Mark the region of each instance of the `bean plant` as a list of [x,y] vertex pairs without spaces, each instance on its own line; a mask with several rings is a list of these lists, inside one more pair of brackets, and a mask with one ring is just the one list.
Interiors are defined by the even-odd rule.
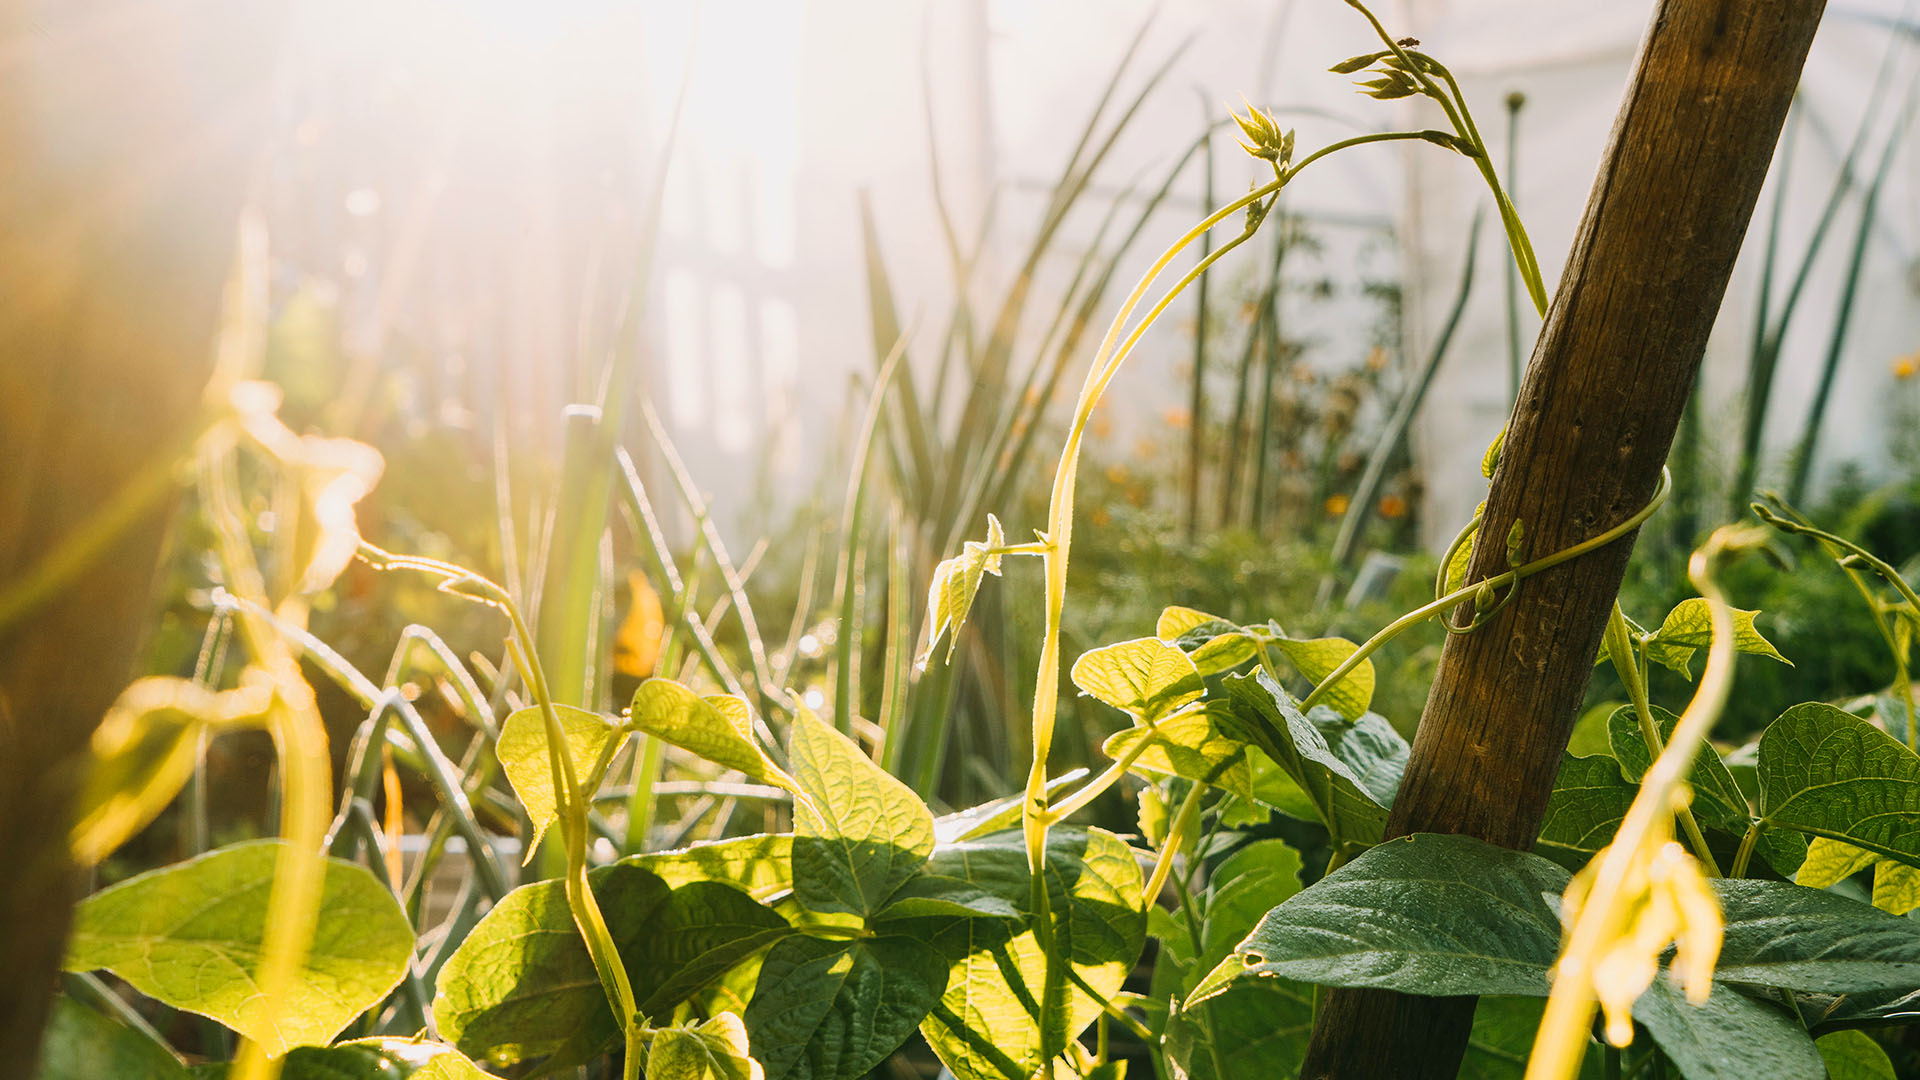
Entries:
[[[1082,652],[1066,676],[1116,717],[1099,773],[1050,774],[1080,448],[1095,406],[1151,325],[1202,274],[1256,234],[1290,181],[1327,155],[1382,141],[1421,140],[1466,157],[1485,179],[1527,294],[1543,310],[1547,293],[1529,242],[1451,72],[1354,2],[1383,47],[1333,66],[1374,98],[1432,101],[1449,129],[1366,133],[1296,156],[1295,137],[1257,109],[1235,120],[1264,178],[1170,244],[1119,307],[1071,412],[1043,531],[1016,541],[993,515],[930,582],[927,663],[950,651],[985,580],[1023,557],[1041,560],[1043,617],[1026,784],[1005,798],[942,816],[875,761],[874,749],[763,676],[780,667],[756,656],[754,684],[714,694],[669,678],[647,678],[617,714],[556,701],[530,622],[512,591],[456,564],[386,550],[356,534],[352,506],[375,483],[380,460],[359,444],[295,435],[277,419],[272,388],[225,373],[196,474],[218,536],[214,615],[195,677],[138,680],[102,724],[71,844],[83,863],[98,864],[188,788],[207,740],[236,729],[266,729],[278,750],[278,838],[219,847],[102,889],[81,903],[40,1074],[49,1078],[614,1076],[660,1080],[851,1080],[887,1068],[915,1033],[960,1080],[1112,1079],[1144,1066],[1171,1078],[1285,1077],[1298,1073],[1322,986],[1480,997],[1468,1059],[1474,1075],[1814,1077],[1828,1061],[1887,1062],[1862,1029],[1911,1022],[1919,983],[1920,779],[1909,657],[1920,601],[1896,569],[1775,500],[1712,536],[1690,567],[1698,595],[1643,625],[1616,607],[1600,658],[1618,669],[1632,702],[1605,719],[1608,753],[1565,759],[1533,851],[1518,853],[1454,835],[1382,839],[1409,745],[1372,706],[1378,646],[1426,620],[1476,633],[1536,574],[1631,536],[1665,497],[1568,550],[1530,553],[1523,523],[1503,538],[1476,537],[1477,513],[1443,561],[1434,598],[1363,641],[1290,635],[1278,618],[1250,625],[1171,605],[1145,635]],[[1894,686],[1854,712],[1816,701],[1789,708],[1752,744],[1724,754],[1707,739],[1743,654],[1783,663],[1751,612],[1730,607],[1713,578],[1719,560],[1787,537],[1810,539],[1848,571],[1895,658]],[[427,628],[408,629],[383,680],[369,679],[306,629],[307,604],[355,558],[389,575],[417,575],[499,617],[500,660],[462,660]],[[666,746],[710,764],[712,795],[757,800],[780,829],[649,851],[650,795],[606,793],[618,762],[657,776]],[[366,709],[336,795],[304,659]],[[423,852],[408,869],[379,810],[402,770],[424,778],[436,801]],[[238,1036],[232,1061],[187,1066],[145,1019],[158,1008],[208,1019],[207,1048]],[[450,758],[405,687],[427,678],[470,725],[469,749]],[[1131,836],[1078,822],[1097,798],[1123,783],[1140,808]],[[1704,650],[1697,693],[1675,713],[1648,700],[1651,664],[1689,677]],[[500,803],[503,776],[530,865],[519,874],[480,811]],[[1188,247],[1238,214],[1242,226],[1149,303],[1152,286]],[[1473,542],[1504,543],[1510,569],[1483,581],[1464,579]],[[242,514],[249,483],[268,490],[279,521],[269,537]],[[469,868],[450,900],[429,885],[459,850]],[[629,459],[620,454],[643,529],[659,528]],[[691,650],[724,669],[695,617]],[[100,970],[155,1003],[137,1012]],[[624,835],[601,811],[627,801]]]

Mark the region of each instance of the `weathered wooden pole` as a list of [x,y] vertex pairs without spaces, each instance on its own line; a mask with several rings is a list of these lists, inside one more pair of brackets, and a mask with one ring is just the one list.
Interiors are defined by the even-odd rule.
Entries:
[[[1473,557],[1469,581],[1503,572],[1511,522],[1523,519],[1528,559],[1593,537],[1634,514],[1655,491],[1825,0],[1661,0],[1654,11],[1569,259],[1521,388]],[[1387,830],[1389,837],[1418,832],[1460,833],[1519,850],[1532,846],[1631,550],[1621,541],[1529,579],[1513,602],[1475,634],[1448,637]],[[1465,1051],[1475,999],[1422,997],[1375,990],[1335,990],[1324,1000],[1302,1074],[1304,1078],[1452,1078]]]
[[[107,0],[0,0],[0,595],[28,580],[51,552],[70,551],[76,532],[133,479],[174,454],[189,437],[212,362],[217,312],[245,186],[271,104],[270,77],[278,50],[283,4],[250,0],[157,4]],[[151,594],[171,494],[163,483],[114,529],[80,575],[0,625],[0,1025],[0,1073],[30,1076],[81,878],[68,852],[68,829],[91,731],[128,680],[137,644],[152,621]]]

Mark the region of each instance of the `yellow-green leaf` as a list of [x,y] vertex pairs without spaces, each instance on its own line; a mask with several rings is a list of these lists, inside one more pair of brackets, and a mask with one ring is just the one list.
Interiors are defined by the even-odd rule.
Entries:
[[722,766],[739,771],[751,779],[797,791],[795,781],[775,764],[754,739],[750,707],[740,698],[723,694],[703,698],[678,683],[657,677],[643,682],[634,694],[629,715],[629,725]]
[[[525,848],[530,860],[543,834],[557,816],[555,789],[559,779],[553,775],[544,714],[538,705],[515,710],[503,723],[496,750],[506,776],[529,815],[535,833]],[[566,705],[554,705],[567,749],[577,780],[584,782],[608,742],[618,733],[618,728],[599,714]]]
[[1194,663],[1181,649],[1156,638],[1140,638],[1090,650],[1077,659],[1071,671],[1072,682],[1088,695],[1144,721],[1158,719],[1201,697],[1206,688]]
[[1153,725],[1124,728],[1107,739],[1102,749],[1107,756],[1118,761],[1144,740],[1149,744],[1133,762],[1133,767],[1148,772],[1175,775],[1220,786],[1246,799],[1253,799],[1251,776],[1245,758],[1246,742],[1221,730],[1208,710],[1197,710],[1168,718]]
[[749,1056],[747,1031],[738,1014],[726,1012],[694,1026],[668,1028],[656,1032],[647,1057],[646,1072],[649,1080],[763,1080],[763,1069]]
[[929,654],[944,636],[948,641],[948,660],[955,649],[960,629],[964,626],[984,574],[1000,575],[1002,556],[997,552],[1006,546],[1002,527],[994,515],[989,514],[986,541],[965,541],[961,554],[940,563],[936,568],[929,592],[930,627],[928,641]]
[[[1273,642],[1305,678],[1317,686],[1359,649],[1355,643],[1336,637],[1301,640],[1281,637]],[[1362,661],[1330,687],[1321,699],[1350,721],[1367,713],[1374,690],[1376,673],[1369,658]]]
[[[1683,601],[1669,612],[1661,626],[1647,641],[1647,658],[1691,679],[1691,659],[1695,651],[1708,646],[1711,640],[1709,605],[1704,598],[1696,597]],[[1733,609],[1736,651],[1761,656],[1792,665],[1754,626],[1758,610]]]

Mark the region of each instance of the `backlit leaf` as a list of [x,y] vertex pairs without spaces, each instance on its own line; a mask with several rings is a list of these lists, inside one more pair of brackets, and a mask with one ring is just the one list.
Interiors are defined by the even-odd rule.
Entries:
[[663,1029],[655,1033],[646,1061],[647,1080],[762,1080],[764,1074],[760,1065],[749,1056],[747,1031],[740,1017],[729,1011],[697,1025]]
[[[1318,725],[1302,713],[1289,695],[1262,670],[1226,679],[1231,712],[1249,740],[1284,770],[1310,799],[1318,815],[1341,842],[1370,843],[1379,838],[1385,825],[1387,805],[1370,794],[1363,772],[1379,781],[1386,776],[1369,761],[1361,761],[1359,771],[1336,751]],[[1369,744],[1371,740],[1355,741],[1351,749],[1357,752]]]
[[1167,718],[1150,727],[1138,726],[1122,729],[1106,740],[1101,751],[1117,761],[1142,741],[1149,744],[1134,761],[1132,766],[1141,770],[1211,783],[1251,799],[1251,780],[1244,758],[1245,742],[1233,734],[1223,732],[1214,720],[1214,714],[1223,710],[1202,709]]
[[64,966],[70,971],[110,970],[143,993],[176,1008],[208,1016],[236,1030],[276,1056],[302,1044],[324,1044],[362,1012],[380,1002],[400,981],[412,956],[413,932],[394,895],[362,866],[328,859],[312,948],[278,1002],[267,1001],[254,976],[264,931],[268,896],[283,841],[267,840],[239,844],[135,877],[90,896],[79,904]]
[[[496,750],[504,772],[533,823],[534,835],[525,847],[529,861],[546,829],[556,820],[555,784],[543,710],[537,705],[514,710],[503,723]],[[607,743],[618,734],[618,728],[599,714],[566,705],[554,706],[576,777],[582,784]]]
[[1829,1080],[1896,1080],[1897,1074],[1886,1051],[1868,1035],[1858,1030],[1843,1030],[1824,1035],[1816,1040],[1816,1047],[1825,1066]]
[[1002,555],[994,552],[1006,546],[1003,529],[995,515],[989,514],[986,542],[965,541],[961,554],[941,562],[936,568],[929,592],[928,606],[930,623],[928,643],[929,653],[944,637],[948,642],[948,660],[957,646],[959,632],[965,623],[984,574],[1000,575]]
[[[1305,679],[1317,686],[1359,649],[1355,643],[1339,637],[1300,640],[1281,637],[1274,640],[1273,645],[1283,652]],[[1348,719],[1357,719],[1366,713],[1374,692],[1375,672],[1371,659],[1366,659],[1330,686],[1322,700]]]
[[748,703],[731,695],[717,695],[703,698],[674,681],[656,678],[643,682],[634,694],[629,715],[630,726],[724,767],[737,770],[753,780],[796,791],[797,785],[785,772],[777,767],[755,740]]
[[1771,824],[1841,840],[1910,865],[1920,866],[1920,756],[1870,723],[1827,704],[1808,703],[1790,708],[1766,729],[1759,743],[1758,764],[1763,818]]
[[[1708,602],[1703,598],[1695,597],[1683,601],[1673,609],[1647,642],[1647,658],[1691,679],[1691,659],[1696,650],[1707,647],[1711,640],[1711,625]],[[1756,628],[1755,619],[1759,612],[1732,608],[1735,627],[1735,646],[1737,651],[1766,657],[1785,664],[1792,665]]]
[[1123,710],[1139,720],[1156,720],[1201,697],[1206,689],[1192,660],[1179,648],[1155,638],[1141,638],[1093,649],[1081,655],[1071,669],[1071,679],[1083,692],[1115,708]]
[[935,845],[933,818],[925,804],[907,787],[875,764],[852,741],[801,707],[790,731],[790,755],[794,777],[813,802],[797,806],[793,847],[794,895],[809,912],[871,915],[926,862]]
[[765,1068],[766,1080],[858,1080],[903,1045],[946,988],[948,972],[943,956],[927,944],[903,935],[885,935],[852,941],[796,936],[777,944],[763,963],[757,988],[744,1016],[754,1058]]
[[456,1050],[436,1043],[398,1038],[368,1038],[326,1047],[302,1047],[294,1049],[284,1060],[280,1080],[463,1080],[489,1080],[489,1076]]
[[775,894],[789,890],[792,884],[792,836],[788,834],[756,834],[696,845],[686,848],[627,857],[622,862],[638,866],[659,876],[672,888],[697,881],[715,881],[732,885],[763,901]]

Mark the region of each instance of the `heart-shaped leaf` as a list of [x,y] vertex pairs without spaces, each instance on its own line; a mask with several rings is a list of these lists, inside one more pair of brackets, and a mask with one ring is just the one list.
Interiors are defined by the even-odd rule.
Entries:
[[763,1065],[768,1080],[858,1080],[903,1045],[946,988],[948,971],[943,957],[926,943],[903,935],[885,935],[850,941],[797,936],[781,942],[767,955],[745,1017],[753,1058]]
[[794,776],[812,802],[797,804],[793,853],[794,895],[803,908],[814,913],[846,913],[866,917],[878,912],[893,893],[919,870],[935,847],[933,817],[924,803],[908,788],[871,761],[852,741],[802,707],[796,714],[790,733],[790,755]]
[[646,1073],[648,1080],[763,1080],[763,1069],[749,1054],[747,1031],[739,1015],[728,1011],[696,1025],[662,1029],[655,1034],[647,1056]]
[[[545,831],[557,818],[555,787],[544,712],[538,705],[514,710],[503,723],[496,748],[503,770],[531,820],[535,834],[525,848],[529,862]],[[616,737],[620,730],[600,714],[565,705],[554,706],[576,779],[583,782],[610,740]]]
[[636,730],[656,737],[724,767],[737,770],[753,780],[797,791],[797,783],[774,763],[754,739],[750,709],[744,700],[727,694],[703,698],[678,683],[661,677],[644,681],[635,692],[629,713],[629,724]]
[[1206,688],[1193,661],[1180,649],[1156,638],[1140,638],[1090,650],[1080,656],[1071,669],[1072,680],[1083,692],[1142,721],[1156,720],[1203,696]]
[[[1263,670],[1248,675],[1229,677],[1226,681],[1230,711],[1248,741],[1265,752],[1305,792],[1323,822],[1341,843],[1370,843],[1380,838],[1385,822],[1388,805],[1371,794],[1362,773],[1384,779],[1385,773],[1375,768],[1369,748],[1365,759],[1351,764],[1332,746],[1320,727],[1302,713],[1287,692]],[[1357,755],[1374,741],[1371,737],[1353,742],[1352,751]]]
[[1920,866],[1920,757],[1878,728],[1829,704],[1808,703],[1791,707],[1766,729],[1759,743],[1758,758],[1762,814],[1766,823],[1841,840],[1911,866]]
[[[1307,680],[1317,686],[1359,650],[1356,644],[1343,638],[1331,637],[1304,640],[1279,637],[1272,642]],[[1375,674],[1372,660],[1364,660],[1328,688],[1322,700],[1348,719],[1357,719],[1367,712],[1374,692]]]

